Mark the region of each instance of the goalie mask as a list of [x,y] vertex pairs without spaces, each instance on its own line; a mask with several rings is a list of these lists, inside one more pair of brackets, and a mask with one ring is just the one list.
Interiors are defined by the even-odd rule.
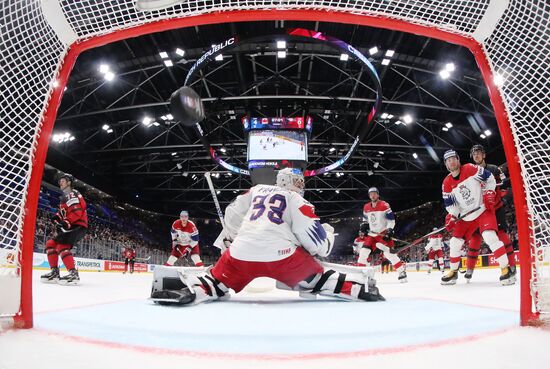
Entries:
[[302,195],[304,194],[305,183],[303,174],[299,169],[293,168],[286,168],[279,171],[277,175],[276,181],[276,185],[282,188],[292,191],[296,192]]

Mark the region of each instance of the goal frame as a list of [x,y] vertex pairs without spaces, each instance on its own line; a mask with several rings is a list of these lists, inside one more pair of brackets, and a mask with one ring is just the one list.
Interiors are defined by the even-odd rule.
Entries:
[[15,327],[30,329],[33,325],[32,287],[32,263],[36,216],[41,183],[47,151],[64,89],[77,59],[82,52],[114,42],[147,34],[187,27],[231,22],[268,21],[284,20],[289,21],[315,21],[358,25],[400,31],[441,40],[468,48],[473,55],[484,80],[494,110],[508,165],[514,199],[520,249],[521,302],[520,309],[520,325],[537,325],[539,321],[537,312],[533,312],[533,299],[530,286],[531,279],[532,257],[530,239],[529,214],[518,155],[507,111],[501,95],[493,80],[493,73],[482,44],[472,38],[430,26],[388,17],[332,11],[296,9],[270,9],[268,10],[237,10],[160,20],[96,36],[83,41],[77,41],[70,45],[64,59],[59,61],[61,66],[58,77],[58,88],[53,89],[46,108],[36,147],[26,199],[25,212],[23,219],[20,260],[21,264],[21,305],[19,313],[13,317]]

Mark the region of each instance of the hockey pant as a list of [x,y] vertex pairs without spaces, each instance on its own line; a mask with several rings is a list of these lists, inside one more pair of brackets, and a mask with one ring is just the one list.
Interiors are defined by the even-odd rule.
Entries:
[[[472,235],[472,236],[468,242],[468,248],[466,265],[467,269],[471,270],[475,269],[476,264],[480,251],[482,239],[481,235],[477,232]],[[507,233],[504,230],[500,229],[498,231],[498,236],[499,240],[503,242],[505,247],[508,260],[510,266],[515,266],[516,264],[514,257],[514,252],[511,240]]]
[[404,270],[405,266],[403,262],[401,260],[398,255],[390,252],[390,248],[386,245],[382,244],[384,243],[377,242],[376,247],[382,251],[385,258],[389,260],[393,266],[394,270],[398,272],[400,272]]
[[[505,247],[503,242],[499,240],[497,233],[493,230],[487,230],[482,233],[483,240],[489,247],[493,253],[495,258],[498,262],[501,268],[507,267],[509,265]],[[461,258],[461,250],[464,243],[464,239],[455,237],[452,237],[450,241],[450,270],[458,270]]]

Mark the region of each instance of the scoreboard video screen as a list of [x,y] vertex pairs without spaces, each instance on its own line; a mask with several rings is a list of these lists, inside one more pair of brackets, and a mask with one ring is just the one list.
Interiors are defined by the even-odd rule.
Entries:
[[267,160],[284,160],[307,161],[307,136],[305,131],[273,130],[265,129],[267,130],[252,130],[249,132],[247,157],[248,161]]

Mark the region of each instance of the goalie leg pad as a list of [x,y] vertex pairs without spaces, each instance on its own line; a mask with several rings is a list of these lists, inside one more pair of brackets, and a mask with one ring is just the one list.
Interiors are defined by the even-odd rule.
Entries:
[[180,279],[187,287],[191,291],[196,294],[196,299],[195,303],[199,303],[207,301],[230,298],[228,294],[229,290],[223,283],[219,281],[209,274],[205,273],[195,275],[191,274],[186,274],[180,271]]
[[318,274],[308,280],[300,282],[299,287],[302,289],[311,289],[310,294],[318,294],[326,296],[337,297],[348,300],[379,301],[386,300],[380,295],[374,279],[358,273],[351,274],[339,273],[330,269],[321,274]]

